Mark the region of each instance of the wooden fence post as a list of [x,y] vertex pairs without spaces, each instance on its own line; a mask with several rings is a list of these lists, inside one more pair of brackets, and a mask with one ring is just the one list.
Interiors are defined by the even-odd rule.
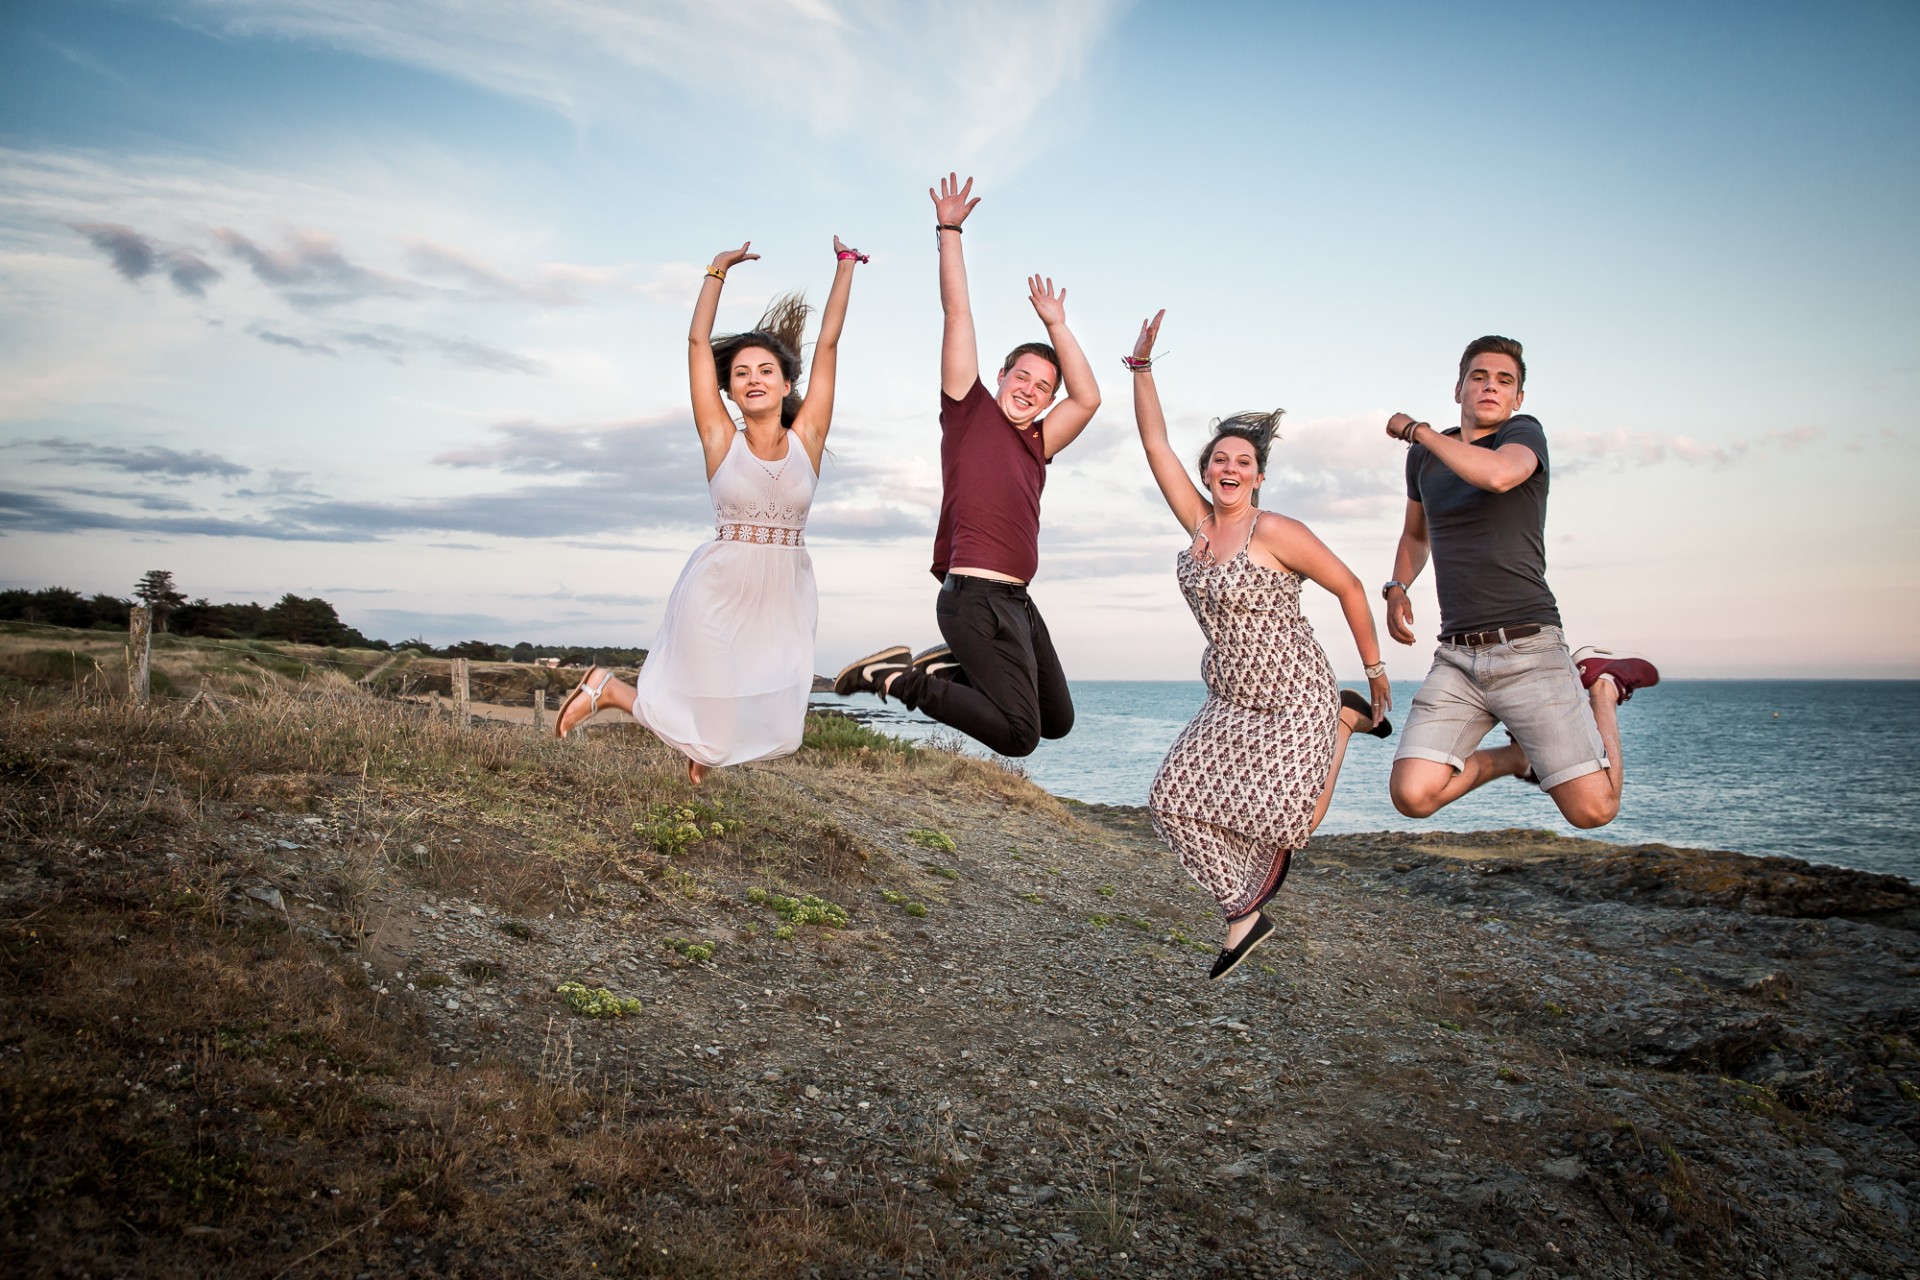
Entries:
[[535,734],[540,735],[544,733],[544,722],[546,710],[546,691],[543,687],[535,690],[533,694],[533,710],[532,721]]
[[462,728],[469,727],[471,722],[469,673],[470,665],[467,658],[454,658],[452,662],[451,682],[454,701],[454,724]]
[[135,705],[146,706],[150,698],[150,652],[152,612],[149,606],[133,606],[130,612],[129,637],[127,653],[129,692]]

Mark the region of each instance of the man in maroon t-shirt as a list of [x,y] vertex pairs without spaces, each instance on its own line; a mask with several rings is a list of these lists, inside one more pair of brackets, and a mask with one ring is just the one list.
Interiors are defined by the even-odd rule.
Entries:
[[[892,646],[850,664],[836,679],[836,692],[889,695],[1006,756],[1026,756],[1042,738],[1063,738],[1073,726],[1073,709],[1067,683],[1045,625],[1026,588],[1036,569],[1040,495],[1050,459],[1080,435],[1099,405],[1099,393],[1088,361],[1065,322],[1065,289],[1056,293],[1050,279],[1030,278],[1030,300],[1052,343],[1024,343],[1008,355],[990,395],[981,379],[961,243],[962,225],[979,201],[955,174],[930,193],[936,205],[940,292],[944,316],[941,408],[943,497],[931,571],[942,583],[935,614],[945,642],[914,657],[907,646]],[[1063,383],[1068,398],[1041,419]]]

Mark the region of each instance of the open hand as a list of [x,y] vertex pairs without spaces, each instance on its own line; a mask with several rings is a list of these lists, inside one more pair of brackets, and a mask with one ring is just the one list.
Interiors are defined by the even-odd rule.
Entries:
[[1029,279],[1030,301],[1043,324],[1049,327],[1065,323],[1065,302],[1066,292],[1063,286],[1057,293],[1050,278],[1044,278],[1036,274]]
[[1132,353],[1133,358],[1137,360],[1150,360],[1159,329],[1165,314],[1164,307],[1150,319],[1143,322]]
[[743,243],[738,250],[725,250],[715,255],[711,264],[714,269],[723,272],[743,261],[759,259],[760,255],[749,252],[750,241]]
[[950,174],[948,178],[941,179],[938,190],[930,188],[929,193],[936,206],[936,223],[960,226],[979,202],[979,198],[969,198],[973,181],[971,175],[962,186],[956,174]]

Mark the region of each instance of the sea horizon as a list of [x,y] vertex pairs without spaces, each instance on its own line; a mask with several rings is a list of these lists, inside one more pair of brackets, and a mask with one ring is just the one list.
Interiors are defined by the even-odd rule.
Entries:
[[[1395,681],[1392,739],[1355,738],[1320,834],[1525,828],[1624,844],[1659,843],[1764,856],[1784,856],[1920,880],[1920,846],[1911,824],[1912,765],[1920,762],[1920,678],[1683,677],[1640,692],[1620,712],[1627,778],[1620,816],[1606,827],[1581,831],[1563,820],[1549,797],[1519,780],[1497,779],[1426,820],[1406,818],[1390,805],[1387,778],[1402,719],[1419,681]],[[1166,749],[1206,696],[1199,679],[1070,681],[1078,715],[1073,733],[1009,763],[1054,795],[1079,802],[1140,806]],[[992,753],[894,702],[816,694],[812,705],[849,712],[875,728],[917,742],[935,741],[984,756]]]

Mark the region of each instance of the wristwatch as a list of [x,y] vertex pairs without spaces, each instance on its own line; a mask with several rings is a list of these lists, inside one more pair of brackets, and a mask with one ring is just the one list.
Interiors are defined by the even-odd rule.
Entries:
[[1390,580],[1382,586],[1381,591],[1382,598],[1386,599],[1390,591],[1395,588],[1398,588],[1405,592],[1407,591],[1407,585],[1397,580]]

